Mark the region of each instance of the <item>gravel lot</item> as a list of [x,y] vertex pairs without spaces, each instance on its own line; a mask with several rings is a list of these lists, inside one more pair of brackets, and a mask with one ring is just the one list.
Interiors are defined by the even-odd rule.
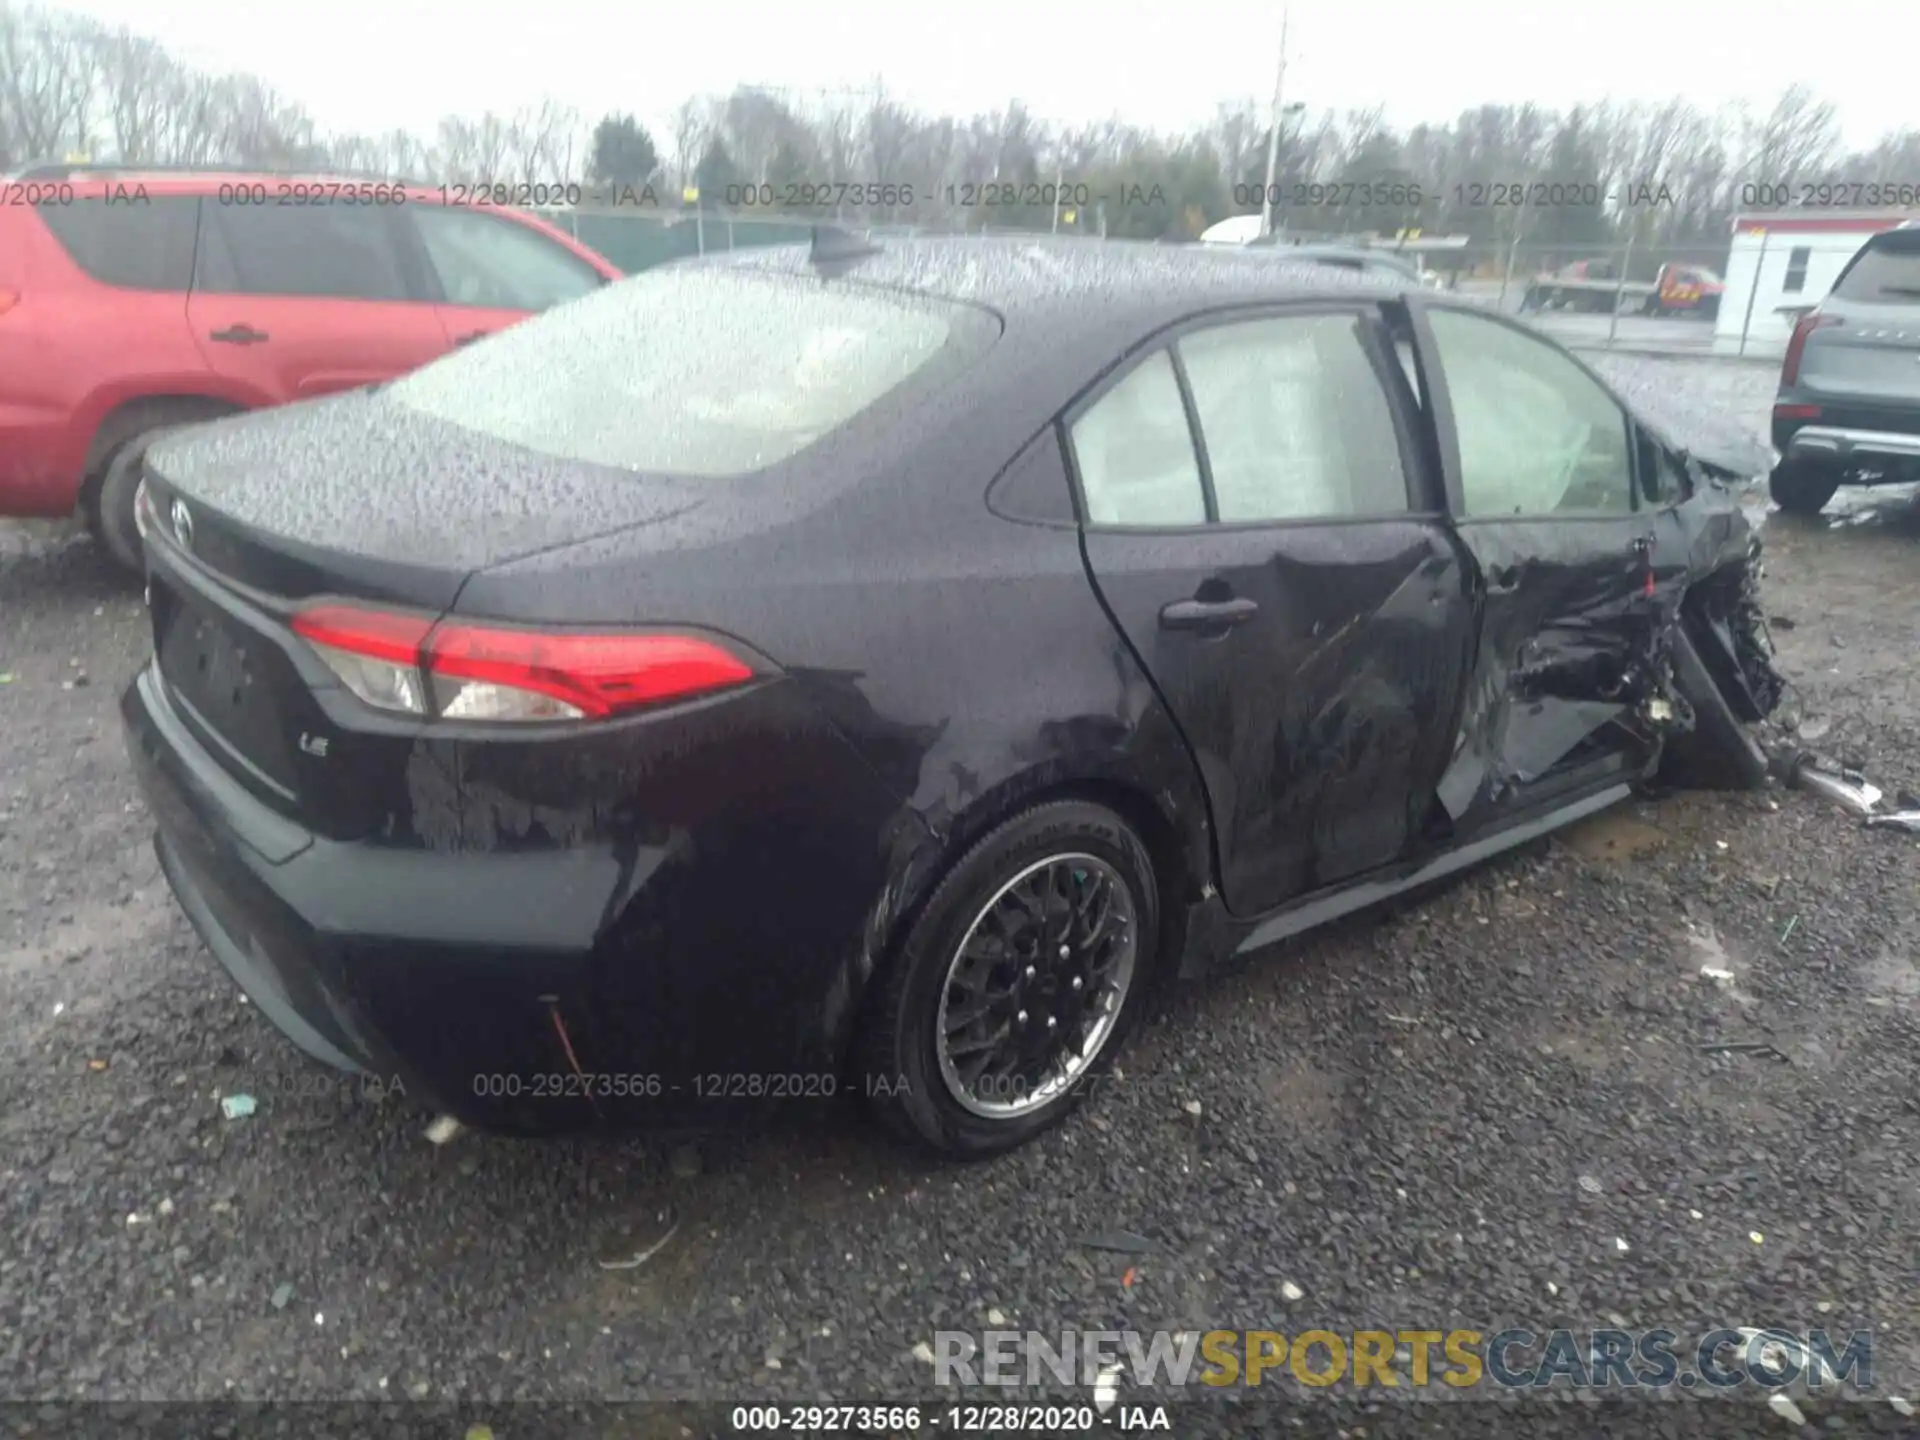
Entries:
[[[1913,1395],[1920,1376],[1920,840],[1869,830],[1810,795],[1683,793],[1635,804],[1476,873],[1425,904],[1345,923],[1173,1003],[1125,1059],[1124,1078],[1071,1124],[1018,1155],[960,1171],[916,1161],[845,1113],[675,1156],[648,1143],[425,1142],[418,1111],[317,1073],[240,998],[168,899],[123,755],[115,701],[147,646],[140,599],[70,532],[0,528],[0,968],[8,1010],[0,1057],[0,1398],[874,1399],[922,1392],[928,1369],[909,1352],[937,1329],[1025,1329],[1571,1325],[1873,1327],[1878,1392]],[[1823,749],[1860,761],[1885,789],[1920,788],[1920,505],[1901,491],[1809,524],[1771,518],[1767,600],[1797,708]],[[1759,368],[1607,357],[1602,366],[1762,420],[1774,376]],[[638,1270],[603,1270],[667,1206],[682,1220],[670,1244]],[[1152,1239],[1149,1254],[1108,1254],[1076,1242],[1117,1225]],[[1788,1434],[1750,1400],[1694,1409]],[[260,1100],[251,1119],[224,1120],[217,1098],[244,1090]],[[1702,1052],[1703,1045],[1770,1041],[1785,1058]],[[1702,1433],[1670,1420],[1620,1433]],[[1885,1404],[1857,1424],[1894,1433]]]

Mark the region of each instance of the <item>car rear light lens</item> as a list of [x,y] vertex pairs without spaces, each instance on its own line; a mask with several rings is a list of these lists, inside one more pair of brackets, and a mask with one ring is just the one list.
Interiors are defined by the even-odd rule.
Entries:
[[1808,420],[1821,418],[1821,407],[1817,405],[1799,404],[1775,405],[1773,412],[1775,418],[1785,420],[1789,419]]
[[680,698],[744,682],[754,672],[733,655],[709,641],[682,635],[547,634],[444,623],[429,638],[428,666],[441,713],[472,718],[527,719],[602,718],[670,698]]
[[1781,380],[1781,385],[1791,385],[1797,383],[1800,365],[1807,339],[1814,330],[1824,325],[1837,325],[1841,323],[1837,318],[1823,315],[1818,312],[1808,312],[1795,324],[1784,356]]
[[379,709],[426,717],[426,687],[421,671],[421,651],[434,623],[429,618],[327,605],[302,612],[293,618],[292,628],[312,646],[318,656],[360,700]]
[[684,699],[749,681],[755,670],[719,644],[693,636],[669,634],[552,633],[450,622],[343,606],[321,606],[297,614],[292,625],[356,697],[389,712],[466,721],[519,723],[604,719],[662,701]]

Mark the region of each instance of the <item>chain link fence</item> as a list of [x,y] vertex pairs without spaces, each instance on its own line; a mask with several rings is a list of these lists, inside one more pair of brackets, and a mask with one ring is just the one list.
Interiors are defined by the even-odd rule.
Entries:
[[1483,249],[1444,274],[1447,287],[1529,322],[1576,348],[1707,355],[1770,361],[1779,359],[1798,312],[1777,300],[1764,306],[1754,270],[1728,242],[1691,246],[1636,246],[1628,242],[1579,246],[1522,243]]

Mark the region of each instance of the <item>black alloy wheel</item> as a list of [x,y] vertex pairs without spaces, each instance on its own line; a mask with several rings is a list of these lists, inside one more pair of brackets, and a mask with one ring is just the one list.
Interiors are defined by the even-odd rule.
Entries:
[[1160,918],[1154,866],[1142,841],[1118,815],[1085,801],[1044,803],[1002,824],[964,854],[934,892],[883,978],[865,1029],[861,1058],[867,1091],[884,1121],[910,1138],[954,1157],[980,1157],[1016,1146],[1066,1116],[1111,1058],[1142,1003],[1157,956]]

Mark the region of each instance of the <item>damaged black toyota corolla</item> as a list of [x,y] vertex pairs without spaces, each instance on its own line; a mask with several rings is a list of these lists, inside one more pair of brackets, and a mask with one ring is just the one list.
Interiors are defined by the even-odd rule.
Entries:
[[467,1123],[522,1132],[601,1124],[703,1129],[767,1099],[861,1093],[900,1131],[956,1155],[1007,1148],[1063,1116],[1161,983],[1442,875],[1619,800],[1666,764],[1713,783],[1751,783],[1765,762],[1746,731],[1778,698],[1753,595],[1758,548],[1727,484],[1766,465],[1708,454],[1637,417],[1565,350],[1495,315],[1387,282],[1192,250],[1019,240],[858,241],[824,234],[813,249],[732,255],[637,276],[378,389],[221,423],[151,450],[142,501],[156,654],[123,701],[167,879],[208,946],[288,1037],[327,1064],[389,1076]]

